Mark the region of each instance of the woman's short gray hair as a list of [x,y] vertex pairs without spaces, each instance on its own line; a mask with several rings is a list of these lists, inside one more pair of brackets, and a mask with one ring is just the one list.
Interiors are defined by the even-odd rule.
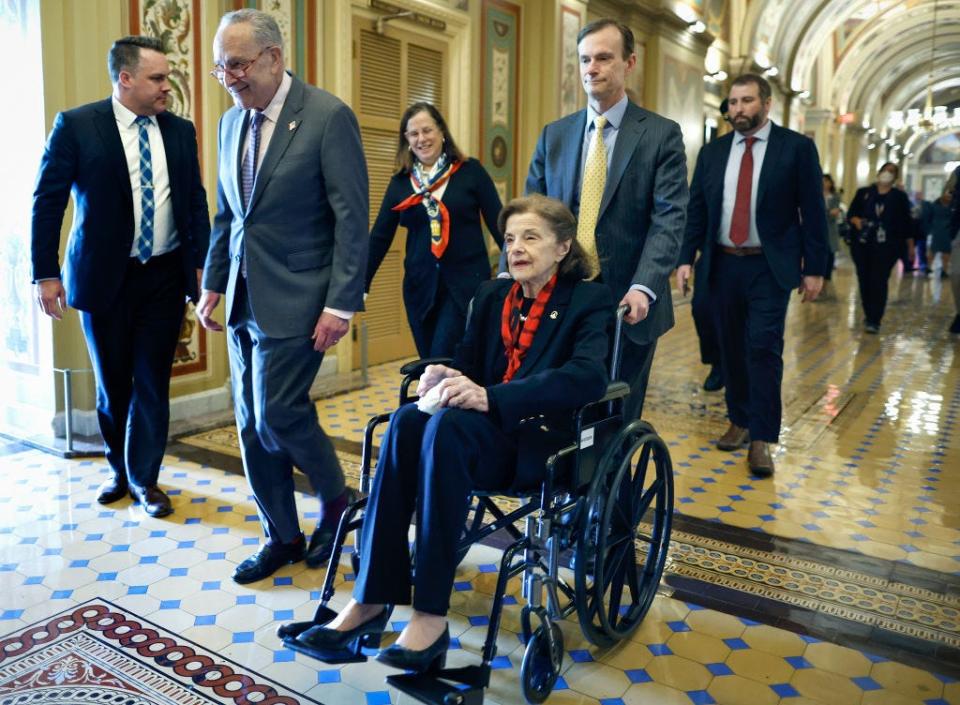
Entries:
[[227,13],[221,19],[218,30],[231,25],[241,23],[249,23],[252,27],[255,39],[260,48],[275,46],[283,50],[283,37],[277,22],[270,14],[256,9],[245,8]]

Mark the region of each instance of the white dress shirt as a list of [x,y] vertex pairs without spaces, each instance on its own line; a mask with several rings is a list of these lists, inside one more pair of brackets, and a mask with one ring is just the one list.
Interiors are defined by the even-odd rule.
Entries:
[[[153,246],[151,256],[157,256],[173,250],[179,245],[170,198],[170,183],[162,137],[157,122],[156,116],[150,116],[147,128],[151,157],[151,167],[153,174],[154,200]],[[142,212],[140,167],[139,129],[135,121],[138,116],[121,103],[113,96],[112,104],[117,126],[124,151],[132,190],[134,218],[134,238],[130,254],[131,258],[137,256],[137,243],[141,234],[140,224]]]
[[[730,238],[730,231],[737,192],[741,162],[745,153],[745,144],[746,136],[736,131],[725,171],[720,231],[716,235],[721,246],[735,247]],[[761,247],[756,221],[756,207],[760,174],[773,122],[769,120],[753,135],[756,139],[752,146],[753,164],[749,235],[741,247]]]
[[[264,117],[260,127],[260,140],[256,167],[258,173],[268,149],[269,144],[278,122],[282,108],[289,93],[292,83],[292,79],[289,73],[284,72],[281,83],[269,104],[262,112]],[[355,313],[328,307],[324,307],[323,311],[349,321]],[[245,162],[251,134],[249,128],[245,135],[242,152]],[[252,119],[254,110],[250,108],[248,117]]]

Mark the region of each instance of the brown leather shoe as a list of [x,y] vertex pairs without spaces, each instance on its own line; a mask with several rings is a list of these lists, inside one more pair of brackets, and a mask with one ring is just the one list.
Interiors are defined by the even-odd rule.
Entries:
[[166,516],[172,513],[173,511],[170,499],[160,488],[155,485],[146,487],[139,487],[131,484],[130,489],[130,494],[136,503],[141,504],[148,515],[157,518]]
[[748,465],[752,474],[758,477],[763,478],[772,476],[774,472],[774,463],[771,456],[768,443],[763,441],[751,441],[748,456]]
[[745,447],[749,441],[749,430],[731,423],[725,433],[716,441],[716,446],[719,450],[726,451],[733,451]]
[[128,483],[126,477],[115,472],[111,476],[111,477],[102,483],[98,490],[96,501],[101,504],[110,504],[120,499],[126,495],[128,491]]

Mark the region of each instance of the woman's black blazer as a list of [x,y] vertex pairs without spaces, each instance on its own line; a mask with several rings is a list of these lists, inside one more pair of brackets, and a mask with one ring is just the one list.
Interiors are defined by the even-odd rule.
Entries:
[[496,188],[486,170],[476,159],[468,158],[448,182],[442,200],[450,215],[450,232],[448,246],[442,258],[437,261],[430,248],[430,227],[426,209],[420,203],[402,212],[392,211],[393,207],[413,194],[409,171],[402,171],[391,178],[378,215],[371,231],[365,291],[369,292],[372,280],[391,245],[399,224],[408,230],[404,263],[405,273],[403,287],[404,303],[412,317],[422,320],[433,307],[438,287],[441,282],[464,314],[480,282],[490,279],[491,268],[481,226],[481,216],[498,245],[502,248],[503,238],[497,227],[497,220],[502,204]]

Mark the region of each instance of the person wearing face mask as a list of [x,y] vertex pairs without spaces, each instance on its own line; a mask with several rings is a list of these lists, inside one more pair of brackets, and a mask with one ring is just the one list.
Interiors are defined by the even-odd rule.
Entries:
[[900,171],[896,164],[889,162],[881,166],[875,184],[858,189],[851,203],[848,213],[848,221],[853,229],[851,241],[851,253],[856,269],[861,300],[864,311],[864,330],[872,335],[878,333],[888,297],[888,281],[891,269],[897,260],[904,245],[912,233],[911,206],[906,194],[894,187]]
[[478,160],[464,156],[456,145],[443,117],[436,106],[418,101],[405,110],[400,122],[396,160],[397,171],[388,184],[379,213],[371,231],[365,288],[368,293],[374,277],[389,249],[399,225],[407,229],[403,287],[403,294],[408,320],[420,357],[449,357],[463,334],[468,306],[479,284],[490,278],[491,268],[481,224],[481,217],[500,248],[504,242],[496,223],[502,204],[493,181]]

